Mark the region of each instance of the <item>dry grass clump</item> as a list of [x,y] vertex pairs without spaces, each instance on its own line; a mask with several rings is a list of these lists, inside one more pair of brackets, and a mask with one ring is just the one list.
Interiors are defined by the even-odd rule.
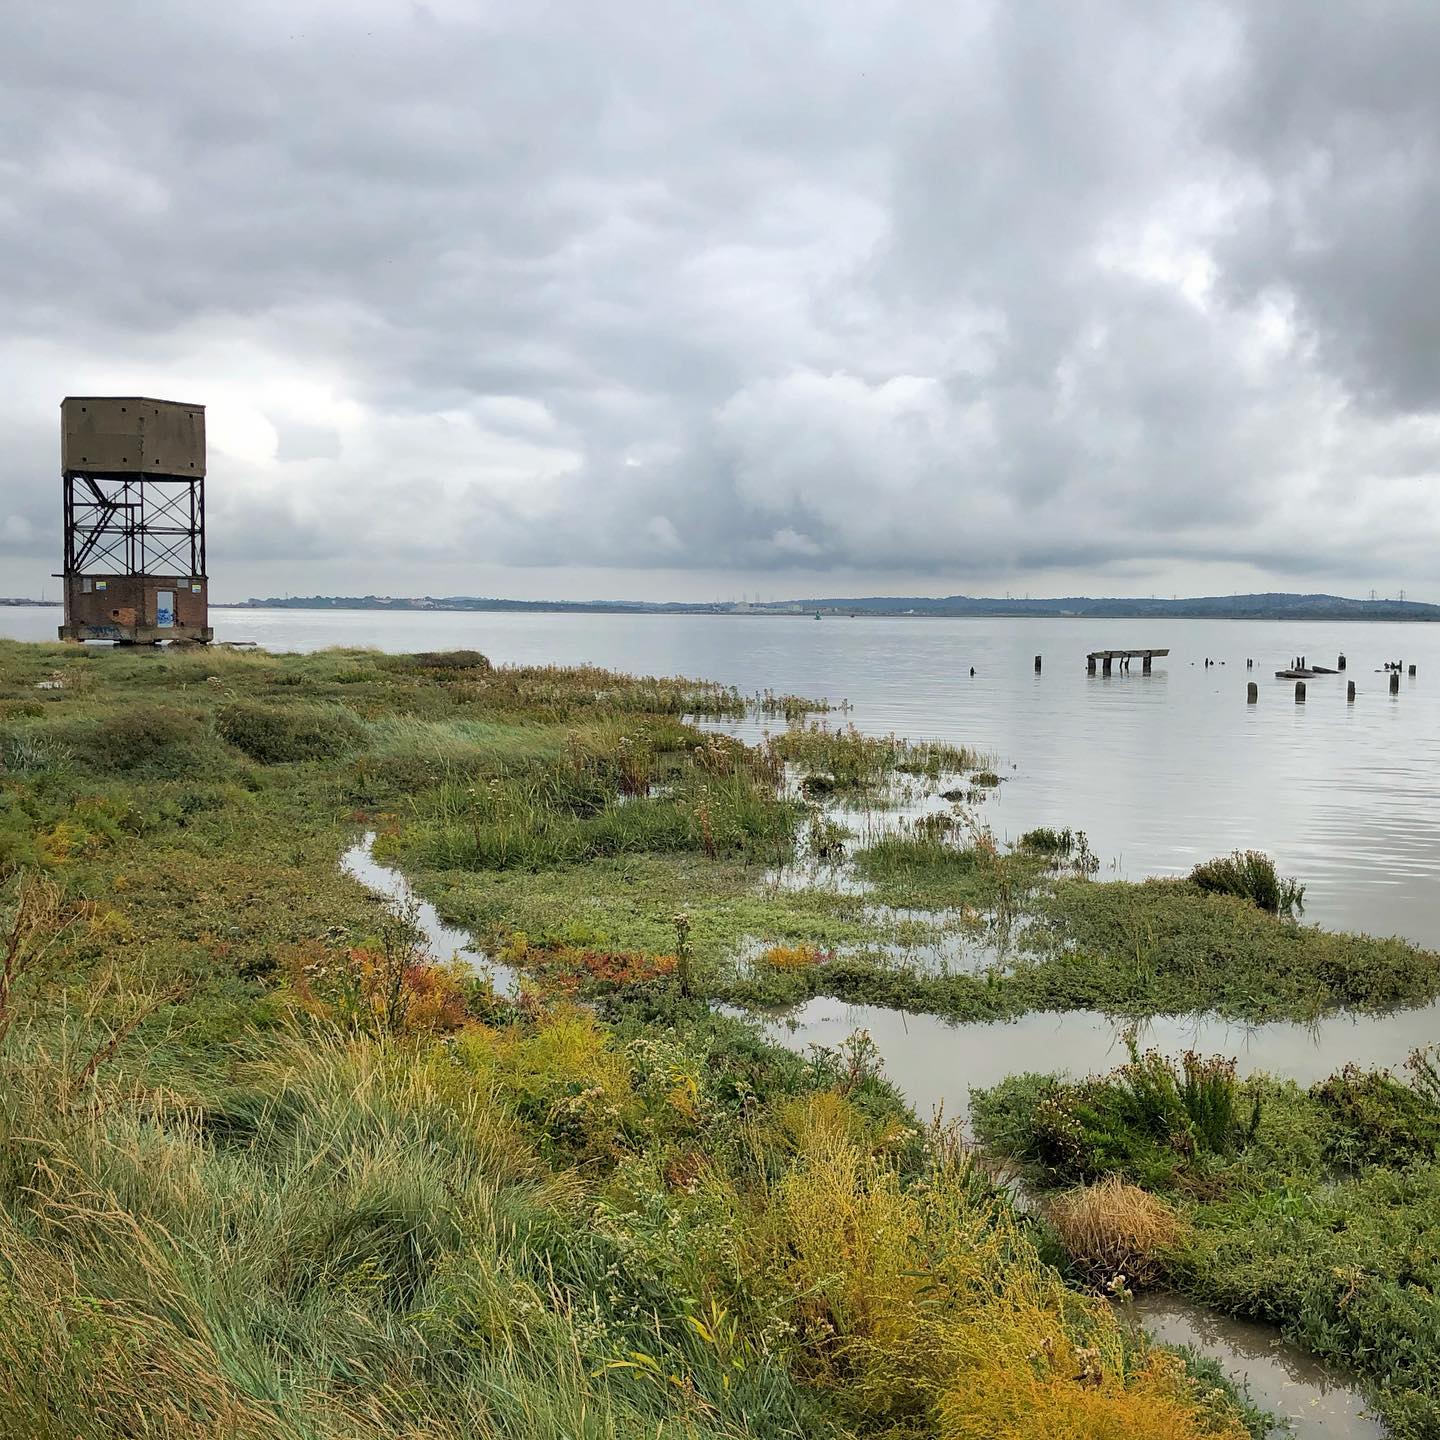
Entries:
[[804,943],[792,946],[779,944],[768,947],[759,955],[759,964],[769,969],[785,971],[807,969],[822,962],[825,957],[824,952],[814,945]]
[[1164,1201],[1113,1174],[1092,1185],[1078,1187],[1059,1196],[1047,1207],[1047,1215],[1071,1258],[1097,1283],[1110,1283],[1123,1276],[1123,1284],[1152,1284],[1163,1269],[1161,1254],[1180,1237],[1180,1219]]

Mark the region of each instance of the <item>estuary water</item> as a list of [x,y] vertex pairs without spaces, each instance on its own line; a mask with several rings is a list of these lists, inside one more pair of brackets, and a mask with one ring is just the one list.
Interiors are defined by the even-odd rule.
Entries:
[[[1085,830],[1108,875],[1182,874],[1198,861],[1237,848],[1262,848],[1307,885],[1307,920],[1440,945],[1440,625],[1039,619],[848,618],[252,610],[215,609],[211,615],[218,638],[295,651],[350,644],[393,651],[473,646],[501,663],[594,663],[627,671],[711,678],[751,692],[767,689],[848,701],[852,709],[829,719],[873,732],[966,743],[994,753],[1005,782],[981,811],[1002,840],[1040,824]],[[1087,650],[1126,647],[1170,647],[1151,674],[1086,675]],[[0,606],[0,636],[53,638],[59,610]],[[1344,652],[1347,674],[1312,679],[1304,705],[1275,673],[1297,655],[1332,667]],[[1418,667],[1393,697],[1381,665],[1396,660]],[[1258,682],[1259,703],[1246,705],[1246,682]],[[1345,701],[1347,678],[1358,686],[1354,704]]]

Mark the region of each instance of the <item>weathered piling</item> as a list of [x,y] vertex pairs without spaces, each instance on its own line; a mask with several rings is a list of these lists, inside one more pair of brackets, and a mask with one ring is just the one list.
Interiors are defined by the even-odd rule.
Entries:
[[1346,657],[1343,653],[1338,656],[1337,663],[1338,670],[1343,671],[1346,669]]
[[1258,684],[1252,681],[1247,684],[1247,703],[1254,704],[1258,702]]
[[[1152,673],[1152,657],[1147,654],[1142,658],[1142,674],[1148,675]],[[1412,674],[1415,673],[1412,666]]]
[[[1142,671],[1147,674],[1151,673],[1153,657],[1166,657],[1170,653],[1168,648],[1140,649],[1142,648],[1092,651],[1087,654],[1087,674],[1095,674],[1097,661],[1101,663],[1105,675],[1112,675],[1114,661],[1119,661],[1121,672],[1128,672],[1132,658],[1140,657],[1142,661]],[[1039,672],[1041,657],[1037,656],[1035,669]]]
[[1253,669],[1253,665],[1254,663],[1253,658],[1247,658],[1247,669]]
[[1412,663],[1408,667],[1408,675],[1413,678],[1417,672],[1417,668],[1416,664]]
[[1296,703],[1303,703],[1306,699],[1306,685],[1304,681],[1297,681],[1295,688],[1295,699]]
[[1393,696],[1399,693],[1400,685],[1400,674],[1398,670],[1390,672],[1390,692]]
[[1349,681],[1347,685],[1347,701],[1352,702],[1355,700],[1356,690],[1355,681]]
[[1042,670],[1042,656],[1038,654],[1034,657],[1034,671],[1036,674],[1040,674]]

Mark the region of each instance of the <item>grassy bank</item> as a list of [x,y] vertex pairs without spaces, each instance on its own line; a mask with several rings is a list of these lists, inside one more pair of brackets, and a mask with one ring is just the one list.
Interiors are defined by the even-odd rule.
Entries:
[[1050,1208],[1081,1275],[1102,1286],[1117,1273],[1175,1287],[1227,1312],[1271,1322],[1318,1355],[1351,1367],[1369,1382],[1376,1406],[1395,1435],[1419,1440],[1440,1431],[1440,1076],[1433,1052],[1418,1054],[1402,1074],[1345,1070],[1307,1089],[1259,1077],[1240,1083],[1226,1061],[1187,1055],[1176,1065],[1150,1053],[1110,1075],[1073,1084],[1035,1075],[1018,1076],[972,1100],[975,1126],[993,1152],[1018,1160],[1035,1184],[1053,1195]]
[[[860,1046],[802,1061],[706,1006],[741,929],[818,962],[822,948],[875,935],[879,922],[850,898],[760,886],[812,823],[770,751],[718,740],[684,723],[687,713],[733,713],[734,694],[701,683],[630,680],[595,670],[492,669],[473,651],[421,656],[110,652],[0,643],[0,1436],[67,1437],[738,1437],[1244,1436],[1258,1424],[1212,1376],[1130,1332],[1107,1305],[1066,1284],[1022,1221],[946,1132],[919,1128]],[[530,979],[518,1003],[417,948],[415,931],[336,869],[337,856],[363,826],[443,904],[507,947]]]

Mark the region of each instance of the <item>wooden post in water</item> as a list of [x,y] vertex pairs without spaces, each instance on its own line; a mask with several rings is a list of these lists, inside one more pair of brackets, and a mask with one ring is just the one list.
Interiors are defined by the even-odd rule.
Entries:
[[1412,663],[1408,666],[1408,673],[1410,677],[1415,677],[1417,670],[1416,664]]
[[1253,669],[1253,658],[1247,658],[1247,669]]
[[1400,683],[1400,675],[1398,669],[1390,673],[1390,692],[1393,696],[1399,693]]
[[1306,685],[1304,681],[1297,681],[1295,688],[1295,699],[1296,703],[1304,703],[1306,698]]
[[1247,686],[1247,703],[1254,704],[1258,702],[1258,686],[1256,682],[1250,681]]
[[1036,674],[1040,674],[1042,669],[1042,656],[1037,654],[1034,658],[1034,670]]
[[1096,661],[1094,656],[1087,656],[1087,673],[1093,676],[1096,672]]
[[1103,674],[1109,677],[1112,673],[1112,658],[1107,654],[1103,659]]
[[1347,701],[1352,703],[1355,699],[1356,689],[1354,681],[1349,681],[1347,685]]
[[1337,665],[1338,670],[1343,671],[1346,669],[1346,658],[1343,653],[1338,656]]

